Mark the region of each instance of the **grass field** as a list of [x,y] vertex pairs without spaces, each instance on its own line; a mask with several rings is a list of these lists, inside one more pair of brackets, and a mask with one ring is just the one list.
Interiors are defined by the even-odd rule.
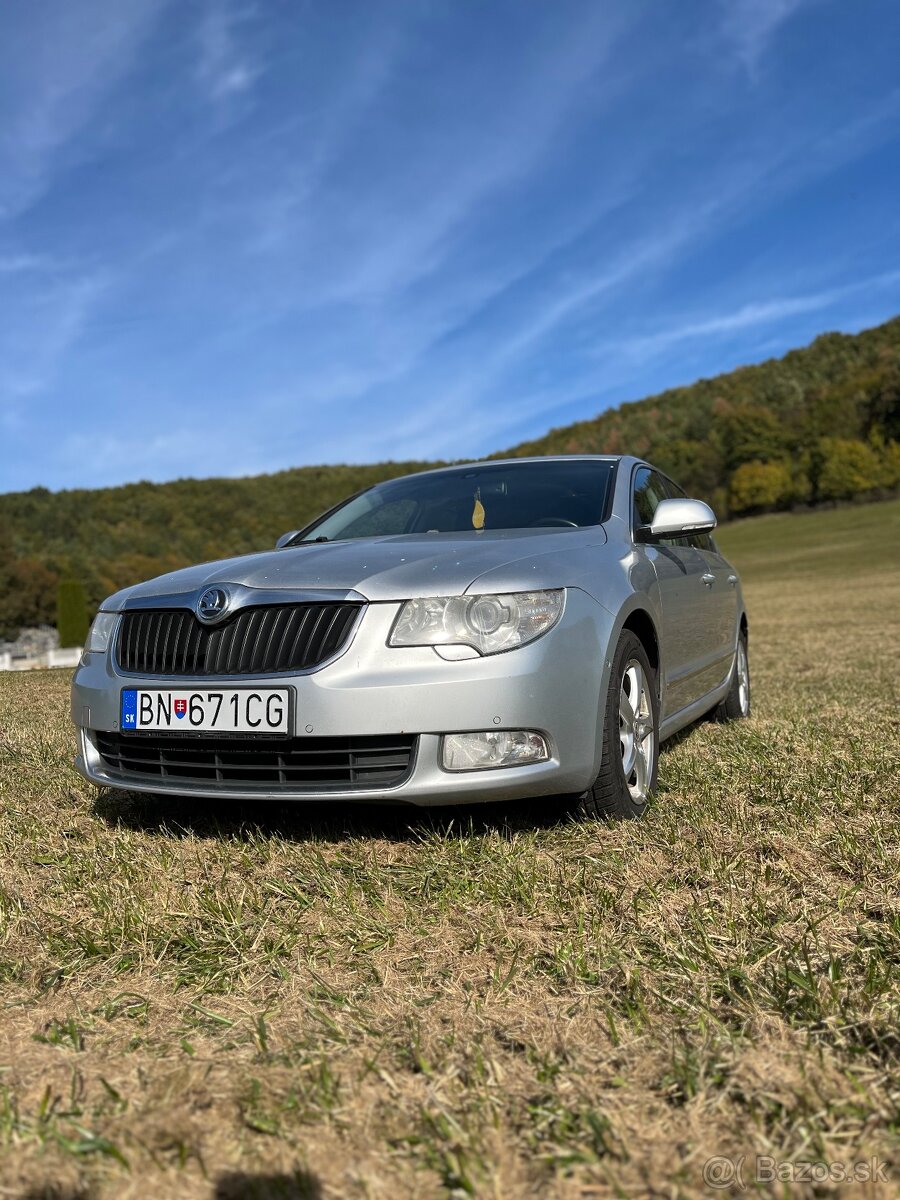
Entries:
[[[74,773],[67,710],[68,671],[0,676],[0,1198],[302,1198],[705,1196],[704,1161],[745,1155],[744,1180],[752,1189],[759,1154],[783,1163],[876,1163],[885,1180],[862,1191],[887,1197],[900,1191],[900,729],[900,502],[828,512],[768,517],[727,527],[720,539],[747,582],[755,708],[751,721],[728,727],[702,723],[664,751],[653,810],[639,823],[575,826],[518,806],[440,818],[403,811],[278,809],[205,812],[93,791]],[[830,1194],[844,1187],[820,1182],[759,1184],[768,1194]]]

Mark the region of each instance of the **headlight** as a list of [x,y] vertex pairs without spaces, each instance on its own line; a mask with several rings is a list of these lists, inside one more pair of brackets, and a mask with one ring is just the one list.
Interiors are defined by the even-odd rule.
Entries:
[[85,646],[85,653],[105,653],[108,648],[119,614],[100,611],[96,616],[91,626]]
[[465,645],[484,655],[505,651],[528,643],[548,632],[560,618],[564,607],[565,589],[510,594],[423,598],[406,601],[399,613],[389,638],[390,646],[432,646]]

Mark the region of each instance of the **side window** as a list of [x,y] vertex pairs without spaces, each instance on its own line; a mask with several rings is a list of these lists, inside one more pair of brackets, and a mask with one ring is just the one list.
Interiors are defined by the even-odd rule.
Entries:
[[664,480],[658,473],[642,466],[635,474],[633,488],[633,528],[650,525],[659,503],[667,497]]

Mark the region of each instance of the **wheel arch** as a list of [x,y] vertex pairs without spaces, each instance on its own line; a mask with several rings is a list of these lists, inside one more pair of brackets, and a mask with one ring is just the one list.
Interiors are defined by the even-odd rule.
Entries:
[[647,603],[636,593],[632,592],[615,610],[599,604],[598,612],[604,613],[602,639],[603,651],[601,685],[597,697],[597,718],[593,775],[595,779],[601,765],[607,697],[611,683],[613,663],[619,640],[625,630],[636,636],[647,654],[650,666],[656,678],[656,694],[662,711],[664,687],[664,648],[660,634],[659,614],[654,615],[652,599]]
[[653,619],[648,611],[642,608],[635,608],[630,612],[622,623],[621,629],[633,632],[641,642],[657,678],[657,689],[659,685],[659,676],[660,658],[658,633]]

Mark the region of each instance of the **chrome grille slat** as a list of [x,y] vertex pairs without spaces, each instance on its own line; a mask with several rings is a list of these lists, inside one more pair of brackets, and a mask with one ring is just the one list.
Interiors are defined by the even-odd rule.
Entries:
[[136,644],[143,659],[149,660],[149,635],[148,637],[149,626],[144,614],[142,614],[137,622]]
[[195,621],[195,628],[192,629],[189,639],[189,646],[192,639],[194,644],[192,663],[193,673],[197,674],[198,670],[199,655],[201,644],[203,627],[199,623]]
[[282,607],[277,609],[269,630],[269,635],[263,648],[263,660],[268,662],[274,645],[276,636],[278,631],[278,625],[284,624],[284,611]]
[[270,634],[273,615],[277,618],[277,612],[269,609],[262,609],[257,624],[257,629],[250,654],[249,663],[249,671],[258,671],[263,664],[257,659],[261,643],[265,646],[264,637],[268,623]]
[[240,627],[240,634],[235,637],[240,636],[240,647],[234,659],[234,669],[236,674],[248,673],[246,669],[243,665],[245,649],[253,627],[257,619],[256,610],[250,610],[244,620],[239,623]]
[[339,610],[335,610],[330,616],[322,638],[323,652],[328,654],[328,647],[330,639],[340,616]]
[[116,646],[118,666],[126,673],[160,676],[201,677],[255,675],[310,669],[332,657],[345,645],[362,605],[356,603],[315,603],[244,607],[217,625],[203,625],[189,609],[125,611]]
[[235,622],[223,628],[222,638],[218,642],[216,654],[214,655],[213,670],[214,674],[223,674],[225,665],[230,662],[238,627]]
[[324,610],[320,610],[313,616],[313,624],[307,640],[307,645],[316,644],[322,645],[321,630],[322,624],[327,614]]
[[156,660],[161,629],[170,614],[163,614],[160,620],[152,623],[147,628],[152,630],[152,634],[148,632],[148,649],[152,635],[153,650],[149,652],[149,656],[152,660]]
[[284,608],[284,628],[281,632],[281,637],[278,641],[278,647],[275,653],[275,658],[280,660],[283,648],[289,633],[293,615],[287,608]]
[[310,619],[311,615],[308,610],[301,615],[297,614],[293,614],[293,623],[296,627],[290,647],[288,657],[292,662],[297,653],[306,627]]
[[192,632],[191,617],[189,613],[181,612],[179,616],[177,639],[172,649],[172,658],[171,662],[172,668],[176,663],[184,661],[183,657],[187,652]]

